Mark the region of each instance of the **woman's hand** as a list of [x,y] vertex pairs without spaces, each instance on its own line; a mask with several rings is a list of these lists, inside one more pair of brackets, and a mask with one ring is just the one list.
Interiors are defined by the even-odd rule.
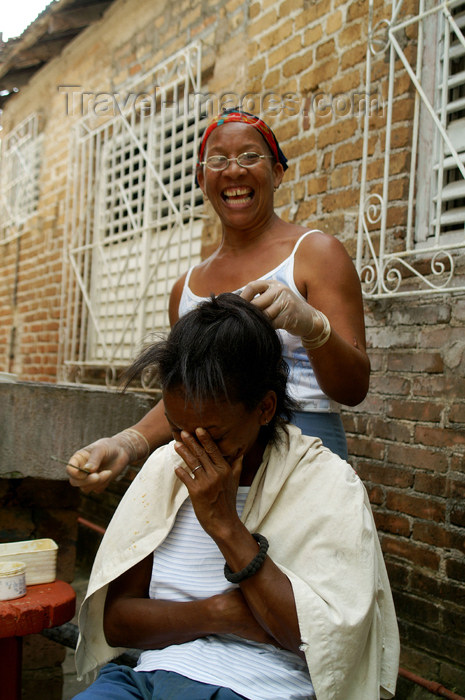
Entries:
[[262,626],[257,622],[250,609],[240,589],[236,589],[214,596],[209,599],[210,605],[214,619],[218,621],[219,628],[217,634],[223,634],[230,633],[251,641],[279,646],[276,640],[264,630]]
[[179,466],[176,470],[177,476],[187,487],[197,517],[202,527],[213,539],[217,539],[222,533],[233,525],[240,522],[237,514],[236,503],[237,492],[242,468],[242,456],[238,457],[230,464],[225,460],[216,444],[204,428],[196,428],[195,436],[185,431],[180,434],[182,442],[176,442],[175,449],[178,454],[185,462],[187,469]]
[[[232,571],[239,572],[254,559],[258,550],[256,541],[237,515],[236,498],[242,467],[242,457],[238,457],[230,464],[224,459],[218,447],[204,428],[197,428],[194,436],[184,431],[180,433],[181,441],[176,443],[175,449],[185,462],[187,469],[179,466],[176,470],[177,476],[187,487],[197,517],[201,525],[216,543]],[[292,587],[288,578],[267,555],[261,569],[253,576],[240,582],[241,594],[250,612],[255,619],[257,626],[246,615],[246,610],[241,608],[242,599],[232,598],[221,602],[230,604],[230,621],[237,626],[233,630],[235,634],[260,641],[275,639],[274,643],[299,654],[300,633]],[[228,616],[228,606],[220,614]]]
[[313,336],[318,336],[322,329],[322,323],[321,318],[317,310],[303,299],[299,297],[285,285],[275,280],[257,280],[248,284],[241,293],[242,297],[264,311],[270,318],[275,329],[283,329],[294,335],[309,339]]
[[[128,429],[108,438],[102,438],[79,450],[70,458],[67,472],[71,485],[79,487],[85,493],[93,492],[100,493],[108,486],[110,482],[117,478],[130,463],[135,463],[148,456],[149,448],[147,441],[139,432],[132,429]],[[73,469],[73,464],[80,469]],[[82,471],[84,468],[88,474]]]
[[256,620],[239,589],[217,594],[208,598],[182,602],[148,598],[147,594],[152,573],[153,555],[151,554],[110,583],[106,598],[104,618],[104,628],[108,643],[112,646],[128,646],[140,649],[154,649],[163,648],[172,644],[179,644],[212,634],[234,634],[245,639],[257,642],[278,645],[275,639],[270,636]]

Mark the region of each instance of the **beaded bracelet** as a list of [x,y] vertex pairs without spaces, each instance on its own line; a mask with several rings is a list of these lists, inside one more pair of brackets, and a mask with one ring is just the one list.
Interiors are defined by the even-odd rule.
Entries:
[[259,551],[252,561],[244,568],[240,572],[233,573],[226,562],[224,566],[224,577],[231,583],[238,583],[251,577],[258,572],[264,563],[269,545],[268,540],[262,535],[258,533],[251,534],[259,545]]
[[321,333],[317,337],[313,338],[308,338],[302,337],[302,343],[303,347],[309,350],[316,349],[320,347],[325,344],[328,340],[330,336],[331,332],[331,327],[328,319],[325,314],[320,311],[315,309],[316,314],[317,314],[323,323],[323,327]]

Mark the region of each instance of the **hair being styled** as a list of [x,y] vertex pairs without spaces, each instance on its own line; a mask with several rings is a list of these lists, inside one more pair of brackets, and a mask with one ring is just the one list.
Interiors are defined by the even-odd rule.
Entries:
[[206,400],[240,402],[249,410],[253,410],[271,389],[277,395],[277,410],[268,427],[270,440],[275,437],[277,424],[289,420],[295,404],[286,391],[288,368],[283,358],[280,340],[264,312],[234,293],[224,293],[200,304],[177,321],[166,340],[153,344],[143,351],[125,373],[126,386],[149,367],[156,370],[162,390],[182,389],[187,402],[199,405]]

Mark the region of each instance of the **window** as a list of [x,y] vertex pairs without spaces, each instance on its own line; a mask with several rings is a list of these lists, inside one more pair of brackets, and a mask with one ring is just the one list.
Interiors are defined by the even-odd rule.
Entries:
[[39,192],[39,174],[42,137],[39,133],[39,114],[32,114],[4,137],[2,146],[1,175],[1,213],[0,228],[2,236],[0,242],[6,242],[19,235],[25,222],[34,214],[37,208]]
[[443,241],[452,243],[462,240],[465,234],[465,179],[458,166],[457,157],[461,163],[465,164],[465,42],[461,43],[459,32],[464,33],[465,23],[465,1],[451,6],[450,10],[455,26],[451,24],[442,13],[439,17],[439,25],[438,60],[436,78],[436,105],[437,113],[457,156],[452,154],[449,144],[436,135],[433,167],[434,175],[434,193],[432,217],[432,231],[430,235],[440,234]]
[[[401,0],[393,0],[390,21],[376,16],[374,0],[369,1],[369,44],[367,54],[367,93],[371,88],[372,63],[388,60],[389,72],[384,86],[387,97],[386,123],[380,142],[384,148],[382,169],[369,166],[368,145],[370,130],[369,114],[365,119],[357,259],[357,266],[366,296],[378,297],[463,290],[465,285],[456,273],[456,261],[465,248],[465,0],[420,0],[415,11]],[[376,181],[372,172],[383,172]]]
[[164,332],[168,327],[168,297],[174,281],[190,266],[200,260],[201,228],[203,198],[194,181],[197,148],[206,120],[188,98],[189,93],[199,89],[200,72],[199,47],[196,43],[176,55],[129,87],[137,95],[157,76],[153,102],[147,109],[147,102],[106,119],[85,117],[76,128],[69,176],[68,219],[67,227],[69,239],[65,303],[62,312],[64,378],[89,382],[100,381],[105,373],[111,381],[119,369],[129,364],[141,348],[141,343],[155,332]]

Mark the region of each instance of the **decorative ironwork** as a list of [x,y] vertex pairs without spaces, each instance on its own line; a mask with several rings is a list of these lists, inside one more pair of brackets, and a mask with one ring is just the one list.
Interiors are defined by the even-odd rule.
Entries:
[[[389,59],[389,65],[383,170],[382,182],[368,184],[370,117],[368,109],[365,115],[357,255],[357,266],[365,297],[400,296],[465,291],[465,284],[456,273],[458,257],[465,252],[465,65],[465,0],[418,1],[418,12],[408,15],[405,0],[393,0],[391,18],[375,21],[375,0],[370,0],[366,76],[366,93],[370,94],[374,61]],[[396,111],[400,106],[405,109],[404,125],[407,120],[411,127],[409,146],[403,146],[403,157],[408,150],[410,158],[409,178],[393,166],[394,159],[402,151],[393,144],[393,136],[397,122]],[[412,98],[411,93],[397,89],[397,81],[407,75],[414,91],[413,106],[407,104]],[[402,194],[407,186],[408,196],[390,195],[390,186],[397,183]],[[416,42],[407,38],[416,35]],[[398,211],[397,221],[391,221]],[[368,192],[369,185],[376,191]]]
[[195,164],[199,135],[207,119],[189,99],[198,94],[201,86],[201,60],[200,43],[194,42],[147,73],[124,85],[125,96],[119,102],[127,106],[112,113],[97,114],[95,108],[76,123],[70,160],[66,212],[66,247],[63,271],[63,303],[61,317],[60,364],[65,382],[86,376],[90,383],[106,384],[110,388],[116,387],[120,371],[129,364],[140,349],[140,345],[153,332],[164,333],[168,327],[168,298],[172,284],[188,266],[200,260],[200,239],[203,199],[194,182]]
[[40,162],[43,137],[40,132],[39,125],[40,118],[38,113],[33,113],[18,125],[8,134],[4,136],[2,147],[0,187],[0,243],[7,243],[21,235],[25,223],[36,212],[39,194],[39,180]]

